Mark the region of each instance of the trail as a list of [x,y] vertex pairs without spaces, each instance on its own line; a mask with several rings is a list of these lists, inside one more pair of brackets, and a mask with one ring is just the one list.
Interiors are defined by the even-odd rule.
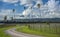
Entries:
[[42,37],[44,36],[39,36],[28,34],[23,33],[15,31],[17,29],[13,28],[11,29],[5,31],[5,32],[13,37]]

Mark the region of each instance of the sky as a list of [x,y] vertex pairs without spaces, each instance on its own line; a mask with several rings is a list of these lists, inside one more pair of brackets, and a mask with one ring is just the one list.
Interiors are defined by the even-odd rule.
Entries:
[[[60,9],[60,0],[0,0],[0,15],[8,15],[6,14],[11,15],[13,14],[13,11],[11,10],[15,9],[15,14],[20,15],[18,14],[23,14],[24,16],[28,16],[28,18],[31,14],[31,17],[35,16],[33,17],[37,16],[35,17],[47,18],[48,17],[49,19],[49,15],[51,17],[59,17],[60,19],[59,11]],[[41,3],[41,8],[40,9],[35,6],[39,3],[40,5]],[[30,7],[32,7],[32,9],[30,11]],[[33,12],[34,14],[31,13],[31,11]],[[55,15],[54,13],[55,10]],[[25,10],[24,8],[25,6]],[[57,10],[58,8],[59,10]],[[51,13],[52,11],[52,15]],[[42,9],[42,7],[43,7],[43,8]],[[25,11],[26,11],[26,12],[25,13]],[[36,13],[34,13],[34,12],[35,12]],[[43,13],[42,14],[42,12],[43,12]]]

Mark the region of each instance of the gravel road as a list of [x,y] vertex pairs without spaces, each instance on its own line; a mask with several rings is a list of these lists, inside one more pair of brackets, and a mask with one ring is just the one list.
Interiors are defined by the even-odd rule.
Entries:
[[13,37],[42,37],[44,36],[39,36],[28,34],[23,33],[15,31],[17,29],[13,28],[11,29],[5,31],[5,32]]

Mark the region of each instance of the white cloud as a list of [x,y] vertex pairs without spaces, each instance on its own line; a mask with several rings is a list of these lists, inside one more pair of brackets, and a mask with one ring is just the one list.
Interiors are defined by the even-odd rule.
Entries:
[[[4,20],[4,17],[7,16],[7,19],[10,20],[11,20],[11,17],[16,18],[21,16],[23,14],[19,13],[13,13],[12,9],[1,9],[0,14],[0,19],[3,20]],[[13,16],[16,15],[16,17]]]
[[37,5],[37,4],[41,4],[40,5],[41,8],[43,4],[42,0],[38,0],[34,2],[36,2],[36,5],[34,7],[38,8]]
[[[36,1],[36,5],[32,9],[30,9],[29,8],[26,10],[26,12],[23,12],[23,14],[28,16],[28,15],[31,15],[31,18],[32,16],[38,17],[38,18],[55,18],[57,17],[60,18],[60,5],[58,5],[59,2],[57,1],[57,2],[55,0],[50,0],[45,5],[43,5],[43,2],[40,0],[37,1],[36,0],[33,1]],[[37,9],[37,5],[39,3],[42,5],[40,9],[39,8]],[[40,2],[39,2],[40,1]],[[40,2],[41,2],[41,3]],[[34,15],[33,15],[34,14]]]
[[33,0],[20,0],[20,5],[31,6],[33,4],[32,1]]
[[14,3],[18,2],[18,0],[3,0],[3,2]]
[[51,0],[49,1],[48,2],[48,7],[50,11],[55,11],[56,4],[55,0]]
[[[31,6],[33,5],[32,1],[34,0],[3,0],[3,2],[14,3],[18,2],[19,1],[20,1],[20,5]],[[16,5],[16,4],[15,3],[15,5]]]
[[[50,16],[53,18],[57,17],[60,18],[60,15],[58,14],[60,14],[57,9],[59,9],[58,6],[59,6],[58,3],[60,2],[53,0],[49,0],[51,1],[48,1],[47,5],[48,3],[47,7],[48,5],[49,14],[47,16],[51,17]],[[50,15],[50,13],[51,13],[51,14]]]
[[8,15],[13,12],[12,11],[11,9],[2,9],[0,13],[0,17],[2,15],[3,16]]
[[[20,5],[30,6],[28,7],[29,8],[23,11],[23,13],[22,14],[26,16],[28,16],[31,15],[31,18],[33,15],[34,17],[40,17],[40,18],[55,18],[56,17],[60,18],[60,5],[58,4],[59,3],[59,1],[56,2],[55,0],[48,0],[48,2],[46,4],[43,5],[43,3],[42,0],[3,0],[4,2],[9,2],[9,3],[16,3],[16,2],[20,1]],[[31,9],[31,7],[33,4],[32,1],[35,1],[36,3],[35,6],[33,6],[33,8]],[[37,8],[37,4],[41,4],[41,7],[40,8]],[[17,4],[14,5],[17,6]],[[6,9],[5,12],[7,12]],[[8,12],[9,12],[9,9]],[[6,14],[7,14],[7,13]]]
[[33,5],[33,1],[35,1],[38,5],[38,3],[43,4],[42,1],[43,0],[20,0],[20,5],[31,6]]
[[31,9],[29,7],[26,11],[25,9],[22,14],[25,16],[27,16],[31,13]]
[[[10,9],[1,9],[0,14],[0,19],[3,20],[4,20],[4,16],[10,16],[11,16],[12,10]],[[7,18],[11,19],[9,17]]]

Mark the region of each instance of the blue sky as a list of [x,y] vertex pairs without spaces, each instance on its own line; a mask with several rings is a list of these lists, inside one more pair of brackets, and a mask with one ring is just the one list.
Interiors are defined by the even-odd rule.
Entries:
[[[45,9],[46,10],[45,12],[47,13],[48,12],[49,14],[46,14],[44,15],[44,13],[42,14],[42,17],[43,17],[43,15],[45,16],[46,15],[46,17],[53,16],[54,17],[56,16],[57,17],[58,16],[59,17],[59,10],[60,10],[60,0],[55,0],[55,1],[57,1],[57,2],[54,2],[54,0],[53,1],[51,0],[51,1],[50,0],[42,0],[42,1],[41,0],[0,0],[0,14],[1,14],[1,11],[4,12],[3,14],[5,14],[5,12],[8,12],[9,10],[12,10],[15,9],[16,10],[16,13],[22,13],[24,10],[28,10],[29,6],[31,6],[32,5],[33,8],[35,8],[36,10],[32,9],[37,12],[39,10],[34,7],[38,2],[39,1],[39,3],[42,3],[43,2],[43,6],[42,7],[44,6],[44,7],[47,7],[47,4],[48,4],[48,7],[50,11],[52,10],[52,11],[54,11],[54,9],[56,8],[55,12],[57,10],[58,13],[57,14],[56,13],[53,15],[53,13],[51,14],[48,12],[48,10]],[[39,13],[34,15],[38,15]],[[23,8],[26,7],[26,9]],[[50,1],[49,3],[48,1]],[[51,5],[53,5],[52,7]],[[56,7],[55,5],[57,5]],[[51,2],[53,2],[51,3]],[[57,4],[57,3],[59,3]],[[59,9],[58,8],[59,7]],[[53,9],[53,8],[55,8]],[[6,11],[4,12],[4,11]],[[46,5],[46,6],[45,5]],[[57,9],[58,9],[58,10]],[[37,10],[37,11],[36,11]],[[12,12],[12,11],[11,11]],[[7,14],[7,13],[6,13]]]
[[[23,11],[24,10],[23,7],[25,6],[20,5],[19,2],[15,3],[9,3],[0,1],[0,9],[14,9],[18,11],[19,12]],[[13,5],[16,4],[18,6]]]
[[[20,1],[16,2],[17,3],[12,3],[4,2],[1,0],[0,3],[0,9],[14,9],[18,12],[20,12],[24,11],[24,7],[26,7],[24,5],[20,5]],[[47,0],[42,0],[44,4],[49,1]],[[27,6],[26,8],[28,8]],[[18,6],[15,6],[16,5]]]
[[[11,3],[0,1],[0,9],[16,9],[18,13],[19,12],[22,12],[24,9],[24,5],[20,5],[20,1],[19,1],[15,3]],[[44,4],[45,3],[49,0],[43,0]],[[15,6],[16,3],[17,6]]]

